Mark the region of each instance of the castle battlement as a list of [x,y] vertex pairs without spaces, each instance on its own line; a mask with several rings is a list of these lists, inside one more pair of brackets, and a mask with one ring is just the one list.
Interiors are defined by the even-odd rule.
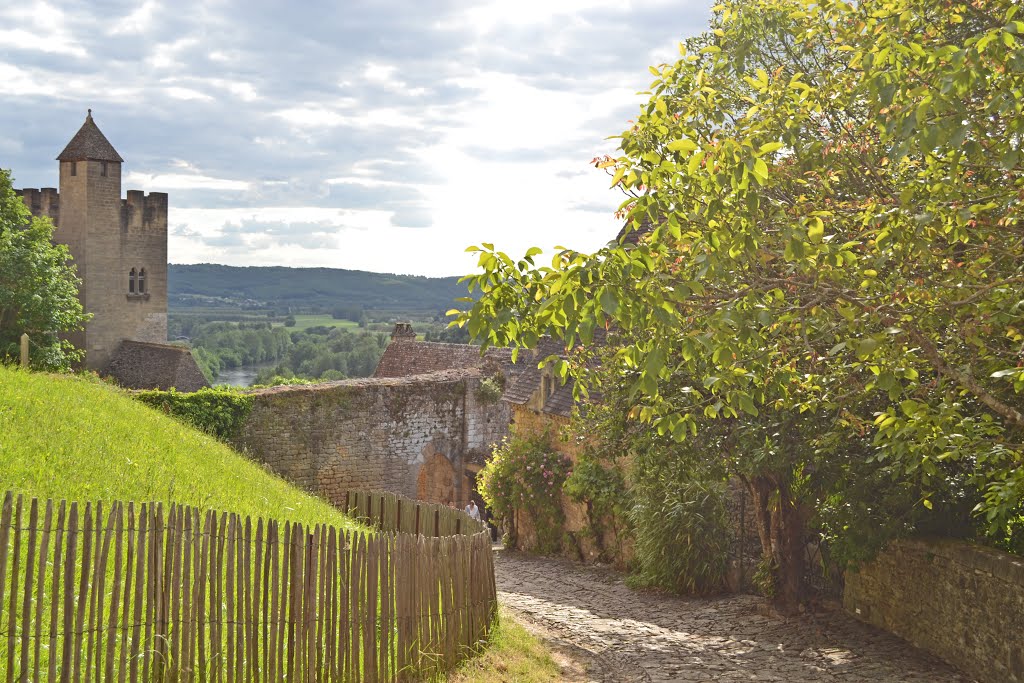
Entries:
[[[163,192],[154,192],[146,193],[140,190],[128,190],[126,198],[120,199],[121,207],[121,216],[120,225],[122,232],[160,234],[167,231],[168,194]],[[56,224],[60,224],[60,194],[56,188],[22,188],[14,191],[21,198],[32,215],[38,217],[48,217]]]
[[16,194],[22,197],[23,201],[33,216],[42,217],[49,217],[56,224],[59,220],[59,191],[55,188],[26,188],[19,190],[15,190]]
[[167,234],[168,199],[167,193],[159,192],[152,192],[148,194],[139,190],[128,190],[126,199],[121,199],[121,230],[130,233],[146,233]]

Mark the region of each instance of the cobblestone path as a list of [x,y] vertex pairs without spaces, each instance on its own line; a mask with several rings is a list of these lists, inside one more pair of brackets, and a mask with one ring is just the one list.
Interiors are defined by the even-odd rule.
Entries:
[[829,681],[855,683],[872,681],[963,682],[970,680],[929,655],[892,636],[859,623],[838,609],[790,620],[762,615],[762,600],[752,596],[732,596],[708,599],[690,599],[628,589],[620,575],[602,568],[583,567],[565,561],[533,557],[501,550],[496,552],[497,585],[501,602],[555,645],[556,649],[588,664],[586,676],[570,675],[570,681],[771,681],[790,682]]

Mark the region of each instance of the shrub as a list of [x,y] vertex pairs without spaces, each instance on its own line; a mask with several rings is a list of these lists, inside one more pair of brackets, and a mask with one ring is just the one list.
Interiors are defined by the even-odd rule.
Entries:
[[[563,487],[567,496],[575,501],[586,505],[589,530],[601,554],[601,560],[612,562],[623,562],[622,549],[623,534],[631,532],[628,512],[632,506],[632,492],[627,487],[622,466],[616,461],[605,461],[591,448],[586,448],[577,460]],[[613,531],[614,547],[605,547],[605,531]]]
[[517,509],[529,515],[535,525],[537,536],[537,553],[554,553],[561,549],[564,518],[561,502],[562,487],[570,471],[571,463],[568,458],[550,448],[550,433],[525,437],[513,436],[504,440],[495,450],[480,474],[479,490],[492,514],[515,534],[514,513]]
[[224,387],[212,387],[189,393],[180,393],[172,389],[168,391],[158,390],[147,390],[134,393],[135,398],[223,440],[228,440],[236,435],[253,406],[253,397],[236,389]]
[[655,586],[676,592],[703,594],[720,590],[723,584],[730,533],[727,524],[724,483],[704,476],[678,461],[661,464],[658,473],[650,472],[634,490],[634,503],[629,515],[635,534],[635,567],[631,583],[642,586]]
[[500,373],[495,373],[493,376],[482,379],[477,390],[477,397],[480,402],[486,405],[495,404],[500,400],[505,388],[505,377]]

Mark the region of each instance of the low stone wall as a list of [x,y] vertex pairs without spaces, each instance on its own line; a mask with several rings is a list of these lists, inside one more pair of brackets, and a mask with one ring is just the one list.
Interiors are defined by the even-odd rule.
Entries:
[[233,444],[287,479],[338,504],[347,490],[385,490],[424,501],[465,503],[470,492],[464,475],[466,464],[478,459],[508,430],[507,406],[480,401],[480,371],[458,370],[409,377],[350,380],[303,386],[283,386],[253,391],[254,406]]
[[844,602],[845,608],[862,620],[889,631],[938,656],[984,682],[997,683],[1024,683],[1024,559],[962,542],[942,539],[915,540],[894,542],[871,563],[846,575]]

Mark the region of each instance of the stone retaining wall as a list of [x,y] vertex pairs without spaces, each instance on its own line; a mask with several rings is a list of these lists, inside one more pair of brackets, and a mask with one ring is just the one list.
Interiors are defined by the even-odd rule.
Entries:
[[997,683],[1024,683],[1024,559],[994,550],[947,539],[915,540],[894,542],[871,563],[846,575],[844,602],[845,608],[862,620],[889,631],[938,656],[984,682]]
[[253,391],[254,407],[239,431],[234,445],[285,478],[338,504],[347,490],[384,490],[431,502],[467,502],[469,491],[464,475],[466,463],[481,459],[508,429],[507,405],[479,400],[480,373],[476,370],[459,370],[410,377],[361,379],[302,386],[283,386]]

